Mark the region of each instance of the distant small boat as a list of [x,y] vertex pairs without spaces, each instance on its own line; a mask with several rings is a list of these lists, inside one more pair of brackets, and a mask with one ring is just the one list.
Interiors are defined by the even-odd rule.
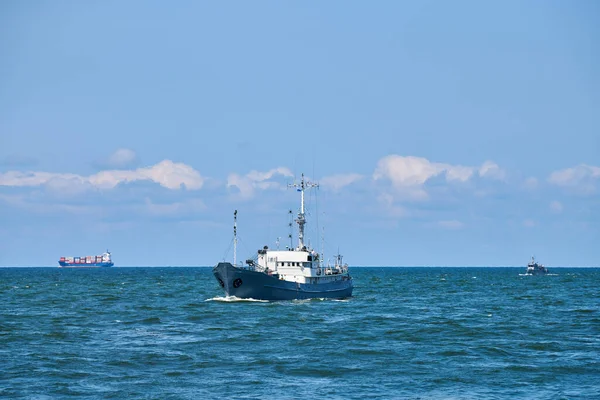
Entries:
[[60,257],[59,261],[59,267],[64,268],[89,268],[108,267],[112,267],[114,264],[111,258],[111,253],[107,250],[106,252],[100,255],[94,256],[72,257]]
[[532,255],[531,261],[529,262],[527,266],[526,275],[544,275],[548,273],[548,272],[547,268],[543,265],[536,262],[534,257]]

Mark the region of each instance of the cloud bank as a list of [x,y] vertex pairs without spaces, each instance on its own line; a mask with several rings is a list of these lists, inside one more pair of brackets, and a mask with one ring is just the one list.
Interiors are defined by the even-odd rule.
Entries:
[[390,180],[394,186],[401,187],[415,185],[421,185],[433,177],[440,175],[444,175],[447,181],[457,181],[464,182],[470,179],[476,173],[482,177],[487,177],[497,179],[504,179],[505,174],[498,165],[490,161],[486,161],[481,167],[471,167],[432,162],[424,158],[411,156],[389,155],[379,160],[377,167],[373,175],[374,180],[385,179]]
[[582,194],[588,194],[595,193],[600,179],[600,167],[581,164],[576,166],[556,171],[550,174],[548,178],[548,182],[554,185],[564,188],[569,189]]
[[475,176],[499,180],[504,180],[505,172],[495,163],[487,161],[479,167],[473,167],[443,163],[432,162],[424,158],[411,156],[389,155],[379,160],[373,175],[373,181],[390,181],[395,191],[395,195],[414,200],[424,200],[429,197],[423,185],[430,180],[436,177],[443,177],[446,182],[466,182]]
[[164,160],[152,166],[130,170],[105,170],[89,176],[65,173],[31,172],[10,171],[5,173],[0,173],[0,186],[24,187],[29,186],[47,186],[54,189],[96,188],[101,189],[111,189],[122,183],[141,181],[151,181],[157,183],[166,188],[173,190],[180,189],[184,187],[190,190],[200,190],[204,183],[204,178],[194,168],[182,163],[175,163],[170,160]]
[[281,184],[273,179],[277,176],[290,177],[294,176],[292,172],[287,168],[283,167],[278,167],[265,172],[259,172],[254,170],[245,175],[239,175],[235,173],[229,174],[227,181],[227,187],[230,188],[234,187],[238,189],[241,199],[249,199],[253,197],[256,189],[273,189],[282,188]]

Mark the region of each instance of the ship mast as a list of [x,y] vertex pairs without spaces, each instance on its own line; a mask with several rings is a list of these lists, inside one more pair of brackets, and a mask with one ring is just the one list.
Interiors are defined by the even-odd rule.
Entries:
[[233,226],[234,238],[233,257],[233,264],[235,267],[236,263],[237,237],[237,210],[234,210],[234,228]]
[[305,215],[304,198],[304,193],[305,189],[309,188],[318,187],[319,185],[315,183],[309,182],[304,180],[304,174],[302,174],[300,184],[295,183],[287,185],[290,187],[294,187],[301,192],[301,206],[300,211],[296,220],[298,224],[299,228],[299,234],[298,238],[299,240],[299,244],[298,249],[301,250],[304,248],[304,226],[306,223]]

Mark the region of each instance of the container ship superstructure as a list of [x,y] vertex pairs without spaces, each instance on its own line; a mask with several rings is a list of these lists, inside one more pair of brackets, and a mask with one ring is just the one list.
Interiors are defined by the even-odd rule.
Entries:
[[109,267],[113,267],[114,265],[111,258],[111,253],[107,250],[106,252],[100,255],[94,256],[72,257],[61,257],[58,262],[59,262],[59,267],[66,268],[88,268]]

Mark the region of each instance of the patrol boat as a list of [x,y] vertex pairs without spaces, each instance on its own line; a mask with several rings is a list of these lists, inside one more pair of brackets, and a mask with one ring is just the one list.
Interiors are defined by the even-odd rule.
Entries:
[[526,275],[543,275],[548,273],[548,272],[547,268],[543,265],[536,262],[533,256],[532,256],[531,260],[528,264],[527,266]]
[[353,281],[348,269],[348,265],[342,261],[342,256],[338,254],[331,263],[324,263],[322,255],[304,243],[304,229],[306,222],[304,196],[305,190],[318,187],[318,184],[306,181],[303,173],[300,183],[289,184],[288,187],[295,187],[300,192],[301,198],[300,210],[295,221],[298,225],[298,247],[285,250],[273,250],[265,246],[257,251],[255,256],[238,265],[236,261],[237,231],[237,210],[234,211],[234,240],[233,263],[227,262],[219,262],[213,269],[213,274],[227,296],[234,296],[238,298],[264,300],[286,300],[320,298],[334,298],[338,299],[351,297],[353,288]]

